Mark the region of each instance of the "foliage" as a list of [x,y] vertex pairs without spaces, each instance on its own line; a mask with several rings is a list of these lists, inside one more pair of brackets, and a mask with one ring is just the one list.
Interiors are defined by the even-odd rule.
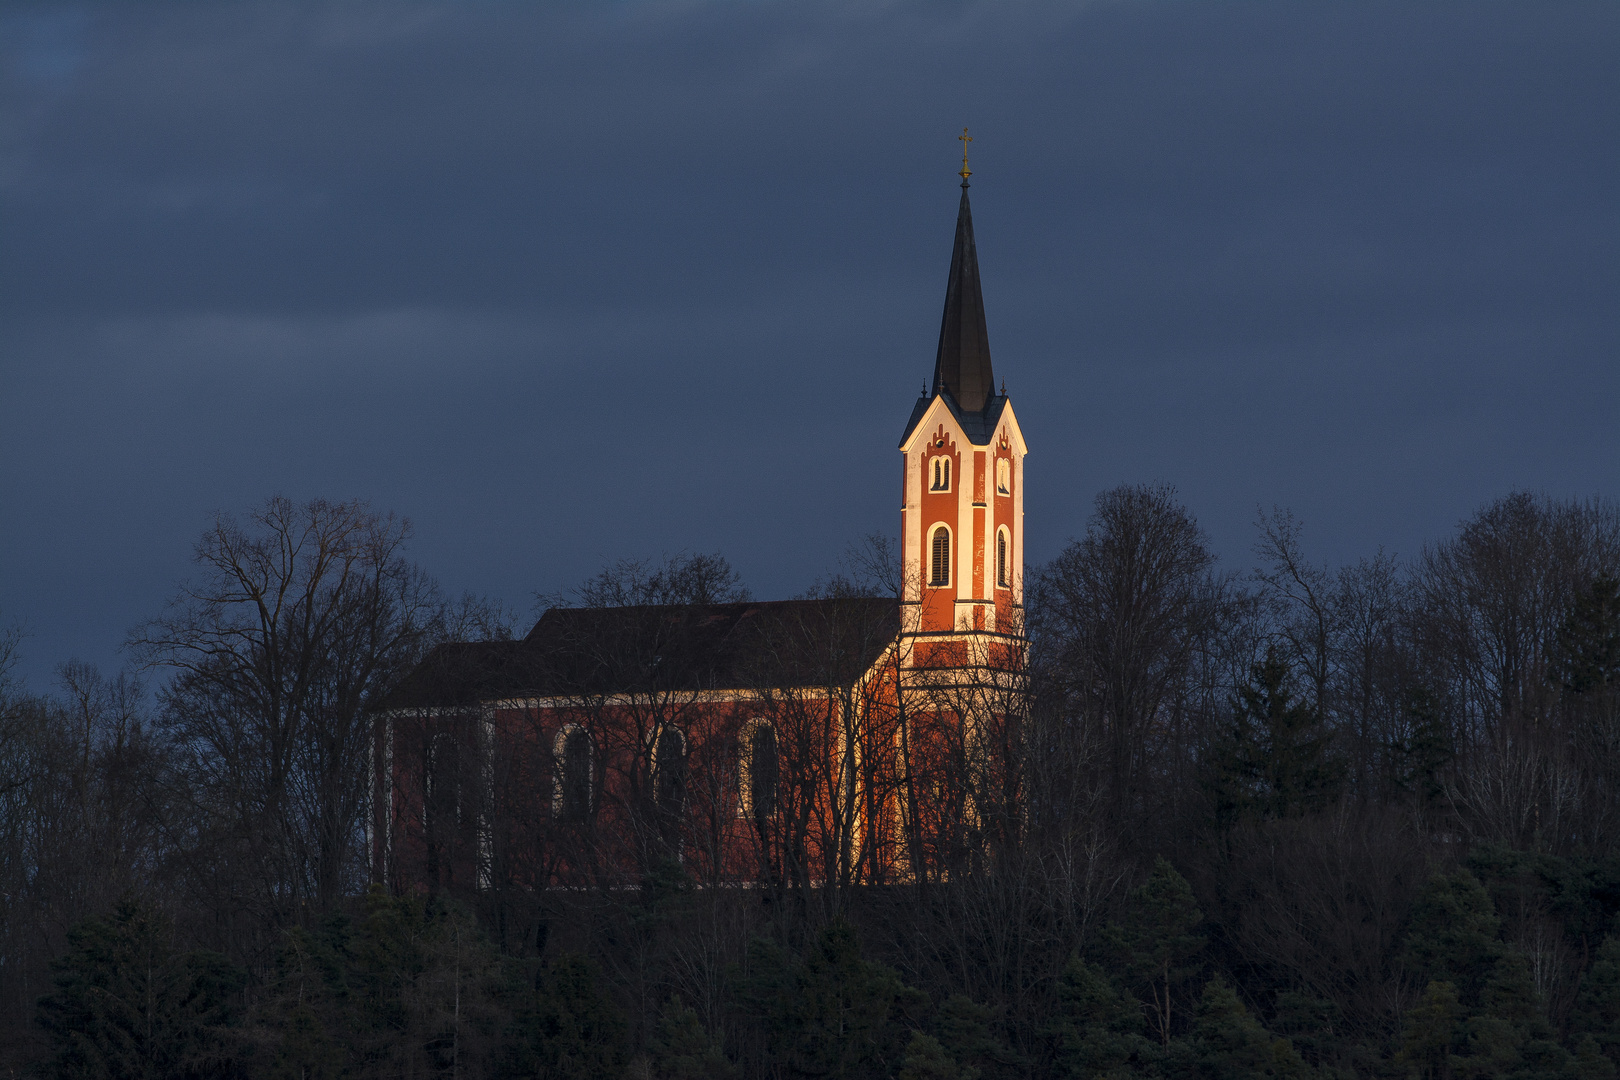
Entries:
[[88,920],[69,935],[70,949],[56,964],[55,988],[39,1002],[40,1023],[50,1035],[55,1049],[52,1072],[61,1078],[177,1078],[227,1075],[241,1048],[232,1030],[234,996],[245,982],[245,973],[217,954],[176,949],[170,920],[147,904],[126,897],[107,918]]

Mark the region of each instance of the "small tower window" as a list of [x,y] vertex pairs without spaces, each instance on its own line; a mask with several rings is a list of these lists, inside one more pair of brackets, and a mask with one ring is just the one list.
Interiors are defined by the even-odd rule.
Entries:
[[998,587],[1009,588],[1009,535],[1006,527],[998,529],[996,551],[996,579]]
[[941,525],[936,528],[931,537],[931,549],[930,586],[937,587],[947,586],[950,581],[950,534],[947,526]]
[[933,462],[931,491],[949,491],[951,479],[951,459],[946,457],[934,457]]
[[996,462],[996,489],[999,494],[1010,494],[1010,460],[1006,458],[998,458]]

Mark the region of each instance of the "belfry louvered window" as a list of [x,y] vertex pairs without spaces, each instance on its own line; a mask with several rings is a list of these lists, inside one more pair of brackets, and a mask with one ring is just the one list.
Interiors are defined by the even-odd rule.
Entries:
[[940,525],[933,533],[931,543],[931,569],[929,585],[936,587],[949,585],[950,539],[949,529]]

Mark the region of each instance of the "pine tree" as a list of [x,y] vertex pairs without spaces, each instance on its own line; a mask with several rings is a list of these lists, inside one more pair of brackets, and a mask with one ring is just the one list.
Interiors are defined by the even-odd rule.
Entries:
[[259,1012],[261,1021],[271,1034],[269,1077],[302,1080],[332,1080],[343,1075],[349,1063],[347,1040],[349,998],[347,983],[348,922],[339,915],[328,921],[319,934],[297,928],[288,931],[278,956],[274,975],[264,992]]
[[1198,974],[1202,963],[1197,959],[1206,943],[1195,931],[1203,918],[1187,882],[1163,857],[1159,857],[1147,881],[1128,895],[1123,923],[1109,926],[1103,935],[1119,955],[1131,987],[1143,990],[1150,1002],[1157,1034],[1163,1046],[1168,1046],[1177,1015],[1175,1001],[1186,984]]
[[1316,708],[1294,697],[1290,667],[1274,650],[1268,650],[1265,659],[1251,668],[1251,683],[1239,689],[1226,735],[1217,743],[1212,756],[1214,776],[1207,781],[1213,789],[1219,817],[1227,824],[1241,817],[1283,818],[1318,809],[1339,790],[1343,768],[1328,755],[1331,738]]
[[936,1010],[931,1025],[933,1035],[952,1058],[975,1071],[982,1080],[1008,1080],[1025,1075],[1024,1061],[995,1034],[992,1010],[958,993],[946,999]]
[[1439,704],[1432,692],[1421,686],[1409,689],[1404,711],[1407,728],[1405,737],[1394,741],[1391,747],[1395,785],[1415,796],[1421,806],[1432,806],[1444,793],[1442,773],[1454,755],[1450,730]]
[[662,1080],[733,1080],[738,1070],[724,1055],[703,1024],[699,1016],[678,997],[672,997],[662,1012],[651,1046],[654,1074]]
[[1445,982],[1454,985],[1465,1008],[1472,1011],[1479,1006],[1481,991],[1503,949],[1497,938],[1500,922],[1490,897],[1478,880],[1464,868],[1450,874],[1436,876],[1425,886],[1414,908],[1402,955],[1405,962],[1423,982]]
[[1060,1075],[1082,1080],[1121,1080],[1132,1075],[1136,1067],[1154,1058],[1158,1047],[1143,1037],[1144,1022],[1140,1005],[1129,993],[1117,990],[1099,968],[1076,955],[1071,958],[1059,978],[1057,1012],[1049,1031],[1056,1045],[1055,1057]]
[[793,1059],[801,1070],[814,1074],[821,1072],[836,1076],[885,1075],[900,1062],[909,1038],[902,1020],[906,1011],[919,1011],[925,999],[916,991],[907,988],[893,968],[864,958],[857,933],[848,921],[838,916],[825,929],[801,965],[797,982],[797,1021]]
[[1612,1061],[1620,1062],[1620,935],[1610,934],[1605,937],[1582,980],[1571,1022],[1572,1030],[1591,1037],[1602,1052]]
[[1613,688],[1620,688],[1620,578],[1603,574],[1593,581],[1589,590],[1579,595],[1558,636],[1558,659],[1553,674],[1568,692],[1579,695],[1602,694]]
[[628,1060],[627,1033],[623,1018],[602,991],[595,967],[583,956],[567,953],[543,967],[536,978],[534,995],[521,1005],[508,1040],[508,1071],[514,1075],[535,1075],[570,1080],[620,1080]]
[[1420,1080],[1449,1080],[1452,1075],[1453,1052],[1460,1038],[1459,1028],[1463,1015],[1456,986],[1450,982],[1434,981],[1429,983],[1419,1003],[1407,1013],[1403,1029],[1401,1048],[1396,1057],[1397,1062],[1410,1068]]
[[1205,1080],[1253,1080],[1265,1077],[1305,1077],[1309,1071],[1288,1039],[1274,1036],[1250,1014],[1234,991],[1218,975],[1206,985],[1199,1004],[1192,1035],[1193,1053],[1198,1075]]
[[54,990],[39,1001],[39,1021],[49,1034],[55,1051],[51,1070],[61,1078],[130,1078],[136,1080],[222,1076],[229,1071],[237,1049],[232,1001],[245,982],[245,974],[216,953],[176,950],[169,921],[151,906],[127,897],[106,918],[89,920],[70,931],[68,952],[54,963]]
[[914,1032],[905,1053],[898,1080],[978,1080],[980,1074],[974,1067],[960,1064],[937,1039],[922,1032]]

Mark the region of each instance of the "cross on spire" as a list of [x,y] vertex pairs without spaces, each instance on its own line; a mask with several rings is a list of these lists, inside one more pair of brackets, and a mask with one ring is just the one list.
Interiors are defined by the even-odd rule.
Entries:
[[963,179],[964,186],[966,186],[968,177],[971,175],[971,171],[968,167],[968,145],[973,139],[968,133],[968,128],[964,127],[962,136],[958,136],[959,141],[963,143],[963,158],[962,169],[959,174]]

